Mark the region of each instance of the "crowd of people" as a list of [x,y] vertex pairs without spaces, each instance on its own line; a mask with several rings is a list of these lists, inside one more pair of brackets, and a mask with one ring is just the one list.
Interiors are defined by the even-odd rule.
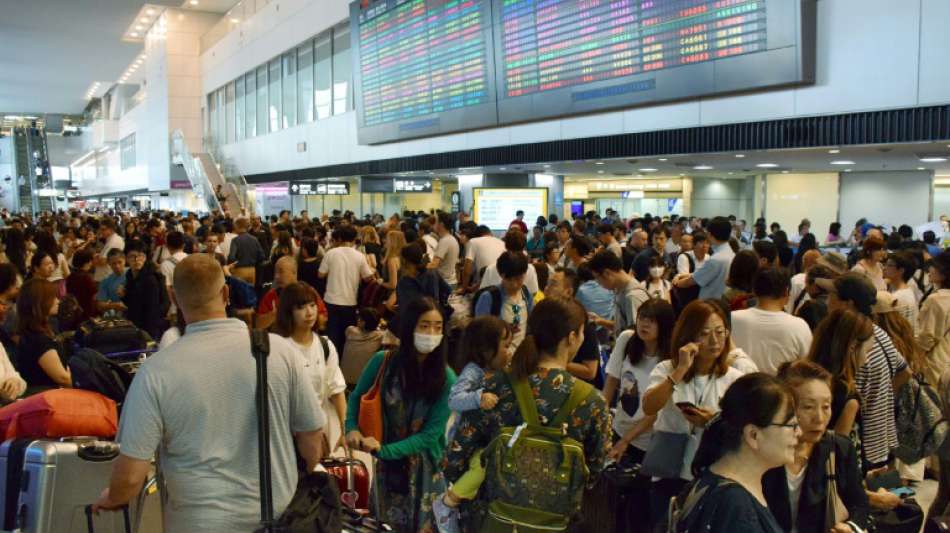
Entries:
[[[32,217],[3,214],[3,254],[0,258],[0,399],[6,402],[72,382],[63,336],[91,318],[127,318],[161,347],[139,368],[122,409],[118,438],[122,452],[98,509],[116,509],[128,502],[142,485],[157,453],[166,484],[165,523],[168,531],[249,531],[258,521],[254,368],[248,327],[271,331],[269,366],[274,508],[285,508],[295,489],[298,459],[310,470],[325,457],[358,450],[376,455],[381,519],[399,532],[584,529],[599,502],[590,496],[607,468],[636,465],[634,489],[610,512],[623,531],[864,531],[903,502],[875,481],[895,471],[906,486],[921,482],[927,469],[939,474],[941,492],[929,513],[941,516],[950,498],[950,462],[925,458],[907,465],[893,457],[903,437],[897,430],[894,399],[911,379],[931,384],[950,397],[950,255],[931,231],[915,239],[911,227],[881,228],[861,219],[849,236],[835,222],[821,245],[805,219],[791,238],[777,225],[718,217],[622,217],[610,210],[565,220],[540,216],[530,229],[520,211],[502,236],[461,213],[430,212],[357,217],[350,213],[255,216],[70,211]],[[362,424],[365,394],[376,388],[382,397],[382,433],[373,436]],[[550,443],[558,443],[562,466],[542,469]],[[518,439],[548,443],[521,448]]]

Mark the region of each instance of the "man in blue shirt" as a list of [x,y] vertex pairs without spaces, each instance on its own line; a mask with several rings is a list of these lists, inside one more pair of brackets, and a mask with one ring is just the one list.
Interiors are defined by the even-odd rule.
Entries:
[[676,287],[685,289],[696,285],[700,286],[699,299],[721,298],[726,288],[726,282],[731,264],[735,254],[728,243],[732,229],[732,225],[726,217],[715,217],[710,222],[707,228],[708,239],[712,245],[712,256],[697,270],[691,274],[682,274],[675,277],[673,282]]
[[928,254],[933,257],[940,254],[943,250],[942,247],[937,244],[936,235],[933,231],[924,231],[923,240],[928,250]]
[[100,282],[96,299],[98,308],[102,313],[112,315],[121,315],[126,311],[126,307],[122,300],[126,276],[125,256],[123,250],[114,247],[107,255],[107,261],[111,271],[109,275]]

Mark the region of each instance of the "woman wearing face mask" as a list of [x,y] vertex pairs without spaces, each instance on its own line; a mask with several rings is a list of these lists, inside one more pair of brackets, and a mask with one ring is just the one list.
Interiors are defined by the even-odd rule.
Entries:
[[[686,305],[674,328],[670,351],[650,374],[650,386],[642,397],[642,409],[645,416],[655,416],[654,433],[644,459],[644,465],[653,465],[652,472],[649,467],[643,470],[654,477],[651,493],[651,519],[655,529],[665,527],[669,499],[678,495],[692,477],[690,466],[704,428],[719,410],[719,403],[729,386],[741,376],[742,372],[730,365],[730,336],[722,309],[713,301],[698,300]],[[665,454],[674,442],[682,446],[681,454]]]
[[[762,481],[764,494],[770,509],[783,530],[793,532],[818,531],[840,533],[854,533],[850,523],[864,531],[870,524],[868,499],[864,489],[856,451],[849,440],[828,430],[832,412],[832,375],[818,364],[805,360],[800,360],[782,365],[777,376],[792,392],[795,398],[796,414],[801,432],[792,462],[768,471]],[[826,513],[828,498],[833,496],[826,475],[832,465],[836,481],[836,492],[848,513],[848,517],[839,521]]]
[[[350,447],[377,454],[379,458],[378,500],[383,513],[380,519],[389,524],[398,532],[434,531],[436,527],[432,511],[432,501],[445,491],[446,485],[441,466],[446,443],[445,432],[449,416],[448,395],[457,377],[446,365],[446,344],[443,340],[443,317],[436,303],[431,298],[420,298],[401,307],[400,347],[392,353],[379,352],[368,363],[349,399],[346,421],[346,441]],[[383,443],[363,435],[358,427],[361,396],[371,388],[380,372],[384,435]]]
[[730,386],[720,401],[720,412],[705,431],[692,464],[693,475],[698,478],[685,501],[680,500],[681,510],[673,529],[678,532],[741,533],[779,533],[783,531],[768,508],[761,479],[768,470],[792,462],[800,432],[796,416],[793,398],[786,386],[773,377],[762,373],[753,373],[741,377]]
[[660,299],[671,303],[671,290],[672,286],[669,280],[665,279],[666,267],[662,256],[656,256],[651,261],[649,271],[649,278],[645,288],[652,298]]
[[[587,387],[565,369],[583,343],[587,311],[575,300],[547,297],[537,305],[529,316],[526,336],[512,358],[510,373],[498,372],[485,378],[483,391],[497,397],[497,403],[492,410],[473,410],[465,412],[460,419],[454,439],[447,453],[446,477],[453,482],[469,469],[471,456],[491,443],[504,427],[516,427],[524,422],[512,383],[522,383],[525,379],[536,404],[540,421],[553,421],[575,387]],[[564,424],[567,435],[581,444],[591,480],[599,476],[609,445],[609,413],[601,395],[594,391],[579,402]],[[463,506],[463,520],[469,528],[477,529],[488,514],[487,506],[499,492],[495,477],[488,474],[475,500]],[[565,513],[570,504],[562,501],[562,507],[550,512]],[[530,520],[526,514],[515,519]],[[492,465],[486,463],[486,470],[490,470]],[[535,531],[527,526],[525,531]],[[507,495],[515,499],[519,495]]]

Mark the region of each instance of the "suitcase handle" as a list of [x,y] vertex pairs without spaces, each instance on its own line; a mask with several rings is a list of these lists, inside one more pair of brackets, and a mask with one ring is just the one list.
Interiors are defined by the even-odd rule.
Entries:
[[[94,516],[92,504],[85,507],[85,511],[87,522],[87,533],[95,533],[93,516]],[[124,506],[121,508],[123,515],[123,520],[126,533],[132,533],[130,514],[128,506]]]

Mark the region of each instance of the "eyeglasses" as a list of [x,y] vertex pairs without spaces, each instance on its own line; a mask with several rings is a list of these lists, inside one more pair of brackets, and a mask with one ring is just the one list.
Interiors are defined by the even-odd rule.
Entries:
[[772,427],[772,426],[792,429],[794,430],[799,428],[800,426],[799,422],[798,423],[797,419],[784,423],[770,423],[765,426],[768,427]]
[[707,329],[701,330],[697,336],[697,340],[702,340],[711,338],[714,336],[718,338],[724,338],[728,335],[728,330],[724,328],[720,327],[715,329]]

